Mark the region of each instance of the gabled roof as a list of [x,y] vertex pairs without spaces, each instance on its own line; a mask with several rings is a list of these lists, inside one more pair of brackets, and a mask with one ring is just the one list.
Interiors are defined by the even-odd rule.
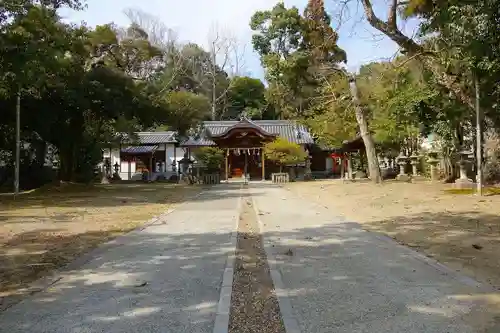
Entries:
[[115,136],[122,144],[141,145],[151,145],[171,143],[177,143],[177,132],[173,131],[160,131],[158,132],[135,132],[133,137],[127,133],[116,133]]
[[138,136],[138,143],[141,144],[153,144],[172,143],[177,143],[176,132],[172,131],[165,131],[163,132],[139,132],[135,134]]
[[154,145],[149,145],[151,146],[131,146],[124,148],[121,149],[121,152],[124,153],[135,154],[139,154],[152,153],[158,149],[158,146]]
[[243,119],[233,125],[229,126],[228,126],[220,133],[216,133],[218,134],[212,133],[209,128],[208,130],[212,138],[222,137],[228,134],[231,130],[236,129],[253,129],[257,131],[262,133],[265,136],[275,136],[279,133],[270,133],[266,131],[263,127],[250,120],[246,119]]
[[223,135],[240,123],[244,126],[257,126],[267,133],[284,138],[291,142],[299,144],[311,144],[315,142],[306,127],[291,120],[254,120],[243,123],[245,120],[241,121],[206,121],[202,124],[205,129],[199,138],[190,137],[190,138],[181,144],[184,146],[203,146],[216,145],[211,139],[211,137]]

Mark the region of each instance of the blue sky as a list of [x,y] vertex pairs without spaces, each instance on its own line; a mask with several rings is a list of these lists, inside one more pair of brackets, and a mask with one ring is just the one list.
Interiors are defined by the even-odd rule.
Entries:
[[[252,76],[263,78],[263,72],[257,55],[253,52],[250,40],[252,32],[249,26],[250,18],[255,11],[271,8],[278,0],[167,0],[87,0],[87,10],[78,12],[63,10],[61,14],[65,20],[77,23],[83,21],[92,26],[113,22],[124,27],[130,22],[123,12],[129,8],[135,8],[156,16],[167,26],[176,32],[181,41],[190,41],[206,46],[210,29],[215,24],[231,32],[245,48],[245,72]],[[347,68],[351,71],[356,71],[361,65],[374,61],[390,58],[397,52],[397,45],[371,27],[363,18],[362,9],[357,0],[352,0],[349,7],[349,15],[344,16],[343,24],[339,28],[339,45],[347,52],[348,60]],[[332,16],[333,26],[337,28],[338,20],[335,16],[339,11],[336,0],[326,0],[325,4],[327,9]],[[384,18],[388,0],[374,0],[374,8],[377,14]],[[308,0],[284,0],[286,6],[298,6],[302,11]],[[416,26],[415,22],[409,22],[400,27],[407,33],[413,35]]]

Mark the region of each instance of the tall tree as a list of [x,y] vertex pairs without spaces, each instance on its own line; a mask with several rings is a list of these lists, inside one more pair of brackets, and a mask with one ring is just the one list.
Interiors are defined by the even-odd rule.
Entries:
[[337,35],[330,26],[330,19],[324,8],[323,1],[311,0],[308,4],[303,15],[294,7],[287,9],[282,2],[268,11],[259,11],[252,16],[251,27],[256,33],[253,37],[253,46],[261,57],[261,61],[266,71],[266,78],[269,83],[268,100],[282,113],[282,117],[289,118],[307,118],[312,116],[311,112],[319,112],[318,108],[312,108],[312,102],[318,96],[321,78],[317,77],[325,68],[332,69],[340,62],[346,60],[344,51],[337,46]]
[[265,95],[265,87],[261,80],[249,77],[234,77],[231,81],[227,95],[227,100],[228,104],[227,111],[224,115],[224,118],[231,119],[238,119],[243,115],[244,115],[252,119],[260,119],[264,116],[264,112],[267,110]]

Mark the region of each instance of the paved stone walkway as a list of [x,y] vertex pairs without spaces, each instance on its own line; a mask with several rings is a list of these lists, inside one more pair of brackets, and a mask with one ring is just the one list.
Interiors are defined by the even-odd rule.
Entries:
[[119,238],[114,246],[105,251],[95,251],[95,257],[81,267],[64,273],[61,280],[45,291],[36,294],[0,314],[0,332],[11,333],[23,332],[42,333],[139,332],[143,333],[160,332],[213,333],[214,325],[228,253],[234,251],[235,241],[231,236],[236,227],[240,192],[238,184],[221,186],[204,193],[192,202],[181,205],[173,212],[143,230]]
[[476,288],[465,284],[474,282],[466,279],[459,280],[431,261],[423,258],[415,252],[392,241],[360,229],[358,225],[345,222],[334,216],[331,211],[295,196],[286,190],[262,184],[252,184],[251,189],[261,222],[273,277],[286,327],[288,333],[371,333],[375,332],[394,333],[444,333],[448,332],[465,333],[482,332],[482,326],[487,323],[488,316],[478,304],[467,297],[467,293],[479,293]]

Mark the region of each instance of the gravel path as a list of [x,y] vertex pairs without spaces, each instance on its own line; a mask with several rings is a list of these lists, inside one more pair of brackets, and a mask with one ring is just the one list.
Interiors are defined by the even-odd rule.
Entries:
[[232,290],[231,308],[230,313],[229,333],[286,333],[281,318],[280,311],[269,269],[256,215],[251,200],[247,198],[243,203],[239,221],[238,232],[237,252]]
[[328,333],[332,332],[359,333],[385,332],[389,333],[446,332],[470,333],[489,332],[499,332],[494,329],[486,330],[491,324],[491,320],[497,313],[483,305],[484,291],[472,286],[473,281],[459,278],[409,249],[376,234],[364,231],[357,224],[345,222],[334,216],[326,209],[298,197],[283,189],[262,184],[253,184],[251,189],[258,209],[271,268],[276,267],[279,283],[274,282],[280,302],[292,304],[289,308],[282,309],[282,317],[295,319],[302,333]]
[[91,260],[79,268],[63,273],[61,280],[46,290],[38,293],[0,314],[0,332],[11,333],[23,332],[40,333],[140,332],[148,333],[157,332],[179,332],[213,333],[214,325],[228,253],[235,250],[231,235],[235,228],[238,216],[239,186],[219,186],[203,194],[195,200],[180,206],[169,215],[143,230],[118,238],[113,246],[104,251],[97,250]]

